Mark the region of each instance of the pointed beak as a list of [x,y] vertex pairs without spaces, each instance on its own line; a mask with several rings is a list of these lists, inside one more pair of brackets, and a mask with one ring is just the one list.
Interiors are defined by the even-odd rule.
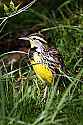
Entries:
[[23,37],[21,38],[17,38],[20,39],[25,40],[29,40],[29,41],[31,40],[27,37]]
[[25,40],[29,42],[30,42],[31,48],[34,48],[35,44],[34,46],[34,41],[31,40],[33,39],[26,37],[21,37],[23,38],[19,38],[17,39]]

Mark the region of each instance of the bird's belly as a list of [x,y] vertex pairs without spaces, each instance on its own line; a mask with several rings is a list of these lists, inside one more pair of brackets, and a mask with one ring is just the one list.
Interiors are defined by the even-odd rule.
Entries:
[[53,82],[53,75],[51,71],[46,65],[42,64],[36,64],[33,60],[31,63],[33,66],[33,68],[37,76],[41,79],[48,82],[48,83],[52,84]]

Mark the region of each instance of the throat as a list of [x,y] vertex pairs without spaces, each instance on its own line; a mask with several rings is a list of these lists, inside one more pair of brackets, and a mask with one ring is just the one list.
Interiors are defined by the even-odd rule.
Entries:
[[43,52],[44,47],[40,46],[42,47],[38,47],[36,50],[36,51],[41,53],[42,52]]

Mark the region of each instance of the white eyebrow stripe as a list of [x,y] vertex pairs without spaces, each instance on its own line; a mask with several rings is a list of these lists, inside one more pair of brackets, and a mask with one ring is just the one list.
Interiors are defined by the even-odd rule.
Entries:
[[31,37],[27,37],[32,39],[35,38],[38,40],[40,40],[44,42],[45,43],[47,43],[44,39],[38,36],[29,36]]

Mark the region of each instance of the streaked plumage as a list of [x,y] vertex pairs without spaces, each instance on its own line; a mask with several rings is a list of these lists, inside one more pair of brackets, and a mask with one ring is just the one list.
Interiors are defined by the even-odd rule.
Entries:
[[47,44],[48,43],[44,40],[43,36],[42,38],[39,34],[31,34],[30,36],[21,38],[19,39],[22,39],[30,41],[31,47],[30,52],[29,50],[29,55],[30,61],[33,66],[33,68],[39,79],[40,78],[42,80],[46,81],[51,84],[54,82],[54,78],[56,77],[57,73],[59,73],[59,69],[62,69],[64,64],[63,63],[63,62],[58,50],[52,47],[48,47]]

